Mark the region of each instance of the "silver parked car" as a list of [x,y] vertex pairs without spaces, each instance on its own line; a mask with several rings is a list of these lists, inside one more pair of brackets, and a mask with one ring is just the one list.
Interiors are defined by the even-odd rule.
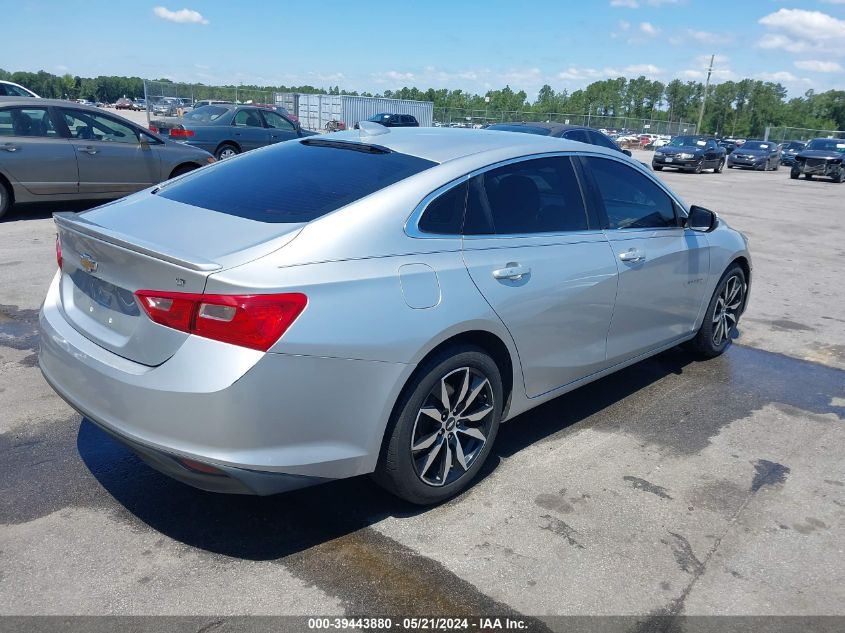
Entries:
[[392,129],[365,122],[363,130],[289,141],[224,161],[110,205],[77,214],[57,214],[59,268],[42,308],[40,366],[51,386],[78,411],[129,446],[154,467],[184,482],[209,490],[267,494],[368,473],[399,496],[421,505],[447,499],[468,485],[487,458],[501,422],[607,374],[685,341],[709,358],[725,351],[746,304],[752,268],[745,238],[710,211],[686,205],[643,166],[613,150],[538,135],[447,129]]
[[0,218],[14,203],[41,202],[118,198],[215,161],[213,157],[205,151],[161,138],[120,116],[108,114],[97,108],[60,100],[2,97],[0,101]]

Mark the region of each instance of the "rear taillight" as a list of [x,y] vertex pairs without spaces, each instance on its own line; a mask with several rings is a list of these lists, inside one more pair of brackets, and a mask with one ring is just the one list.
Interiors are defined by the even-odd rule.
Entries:
[[58,267],[61,271],[63,261],[62,252],[62,248],[60,238],[58,234],[56,237],[55,249],[56,251],[56,259]]
[[306,307],[307,299],[303,293],[293,293],[262,295],[210,295],[139,290],[135,294],[140,304],[151,320],[159,324],[192,334],[240,346],[266,351],[279,339]]
[[170,131],[170,137],[185,138],[194,136],[194,132],[191,130],[172,128]]
[[154,133],[159,133],[159,129],[156,126],[150,125],[149,128],[150,131]]

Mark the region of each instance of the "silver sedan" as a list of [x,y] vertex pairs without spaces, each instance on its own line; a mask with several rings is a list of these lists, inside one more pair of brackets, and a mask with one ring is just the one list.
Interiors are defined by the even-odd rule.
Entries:
[[108,114],[97,108],[60,100],[1,97],[0,102],[0,218],[15,203],[111,199],[132,193],[215,161],[207,151],[164,139],[134,124],[122,117]]
[[41,311],[40,368],[53,388],[77,410],[130,447],[155,468],[192,485],[214,491],[268,494],[371,472],[387,489],[416,504],[436,503],[458,493],[474,479],[489,454],[500,424],[546,401],[682,342],[704,357],[720,355],[730,343],[747,302],[752,266],[745,238],[711,211],[686,204],[640,164],[612,150],[559,139],[502,132],[438,129],[392,129],[365,123],[360,131],[288,141],[224,161],[109,205],[78,214],[56,214],[58,269]]

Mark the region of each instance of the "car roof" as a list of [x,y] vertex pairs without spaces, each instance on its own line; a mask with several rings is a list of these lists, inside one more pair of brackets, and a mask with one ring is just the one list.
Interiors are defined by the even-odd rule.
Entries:
[[[93,112],[102,113],[102,109],[72,101],[58,99],[40,98],[37,101],[37,107],[51,106],[72,107]],[[33,106],[33,97],[0,96],[0,105],[6,106],[15,105]]]
[[622,156],[617,152],[598,146],[553,137],[492,130],[437,127],[421,127],[417,128],[389,128],[387,133],[375,135],[363,135],[357,130],[334,133],[330,136],[330,140],[381,146],[394,151],[441,163],[471,156],[481,157],[486,154],[494,154],[511,157],[560,151],[588,151],[616,157]]

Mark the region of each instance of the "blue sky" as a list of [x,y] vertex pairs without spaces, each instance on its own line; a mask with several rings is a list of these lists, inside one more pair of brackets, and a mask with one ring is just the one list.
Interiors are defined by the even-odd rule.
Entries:
[[379,92],[404,86],[457,88],[480,93],[508,84],[533,96],[544,83],[570,91],[605,77],[645,75],[655,79],[702,79],[710,53],[717,54],[715,81],[748,77],[780,81],[796,96],[808,90],[845,89],[845,0],[542,0],[530,2],[487,0],[483,2],[428,0],[420,2],[288,1],[119,0],[0,0],[4,21],[0,43],[0,67],[12,70],[39,70],[82,75],[119,74],[207,83],[309,84]]

